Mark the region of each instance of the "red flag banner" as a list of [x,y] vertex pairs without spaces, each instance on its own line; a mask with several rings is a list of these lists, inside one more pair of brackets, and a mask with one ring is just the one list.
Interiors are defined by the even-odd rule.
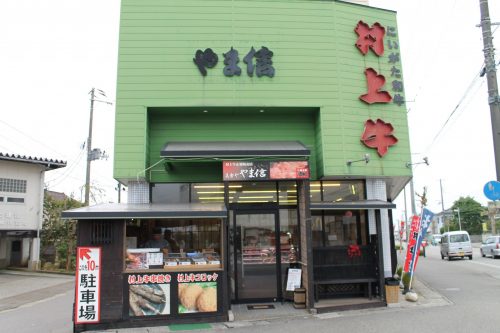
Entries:
[[419,234],[420,224],[420,216],[413,216],[412,219],[410,232],[408,241],[406,258],[404,266],[404,272],[407,273],[414,267],[412,260],[414,258],[414,254],[417,249],[416,247],[417,243],[417,239]]

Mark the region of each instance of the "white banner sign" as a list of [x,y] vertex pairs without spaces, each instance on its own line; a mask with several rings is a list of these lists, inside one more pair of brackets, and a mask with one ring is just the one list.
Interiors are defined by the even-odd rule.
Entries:
[[101,263],[101,247],[78,247],[77,250],[75,300],[75,324],[79,324],[98,323],[100,320],[100,297]]

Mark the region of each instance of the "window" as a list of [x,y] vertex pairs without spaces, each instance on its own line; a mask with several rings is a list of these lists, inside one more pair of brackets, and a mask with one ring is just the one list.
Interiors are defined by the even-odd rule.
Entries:
[[186,183],[158,183],[152,185],[152,203],[175,203],[173,204],[182,203],[189,203],[189,198],[190,184]]
[[462,242],[468,242],[469,240],[468,236],[465,234],[459,234],[457,235],[450,235],[450,241],[451,243]]
[[296,209],[280,209],[280,230],[281,262],[283,264],[290,263],[294,263],[299,260],[298,255],[300,231],[299,232],[298,215]]
[[332,246],[363,245],[368,245],[368,234],[365,211],[342,211],[337,211],[313,212],[312,221],[312,231],[313,247]]
[[25,201],[25,199],[24,198],[12,197],[7,197],[7,202],[10,203],[24,203]]
[[231,183],[229,186],[229,203],[277,203],[277,191],[275,182],[242,182],[240,183]]
[[333,202],[346,201],[357,201],[365,199],[364,182],[360,180],[358,181],[322,181],[323,197],[322,201],[329,201]]
[[191,185],[191,202],[196,203],[224,203],[224,183],[195,183]]
[[24,193],[26,193],[27,185],[27,181],[25,180],[14,179],[4,178],[0,178],[0,192]]
[[113,239],[112,226],[110,222],[92,221],[91,224],[91,228],[90,239],[92,245],[107,244],[111,244]]
[[282,205],[297,205],[297,199],[298,195],[297,186],[296,182],[280,182],[278,183],[279,187],[279,204]]
[[321,188],[321,182],[319,181],[314,181],[310,183],[310,195],[311,201],[316,202],[322,201]]
[[0,202],[3,202],[4,201],[4,197],[1,197],[0,195]]
[[126,231],[126,255],[125,262],[127,270],[146,269],[164,269],[170,271],[182,270],[186,268],[193,269],[212,269],[221,267],[222,220],[217,219],[152,219],[150,220],[132,220],[127,222]]
[[312,212],[312,246],[315,247],[319,247],[324,246],[323,241],[323,221],[321,213],[316,212]]

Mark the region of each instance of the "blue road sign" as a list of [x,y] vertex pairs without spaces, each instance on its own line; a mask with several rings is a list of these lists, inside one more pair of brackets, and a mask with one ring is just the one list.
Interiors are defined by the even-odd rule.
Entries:
[[496,200],[500,200],[500,182],[496,181],[490,181],[485,184],[483,191],[486,197],[491,200],[496,201]]

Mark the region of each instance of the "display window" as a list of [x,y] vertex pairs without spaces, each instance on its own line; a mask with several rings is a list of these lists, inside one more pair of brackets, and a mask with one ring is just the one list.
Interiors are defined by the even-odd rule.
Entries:
[[322,184],[323,192],[323,196],[322,201],[340,202],[341,201],[357,201],[365,199],[364,181],[360,180],[354,180],[352,181],[323,181]]
[[366,213],[365,211],[350,211],[352,210],[340,211],[334,211],[314,212],[312,218],[312,231],[313,247],[334,246],[363,245],[367,245],[368,241],[368,231]]
[[127,223],[126,230],[125,271],[135,271],[152,270],[167,271],[210,270],[222,268],[222,223],[220,219],[198,219],[194,220],[186,219],[143,219],[141,220],[132,220]]

